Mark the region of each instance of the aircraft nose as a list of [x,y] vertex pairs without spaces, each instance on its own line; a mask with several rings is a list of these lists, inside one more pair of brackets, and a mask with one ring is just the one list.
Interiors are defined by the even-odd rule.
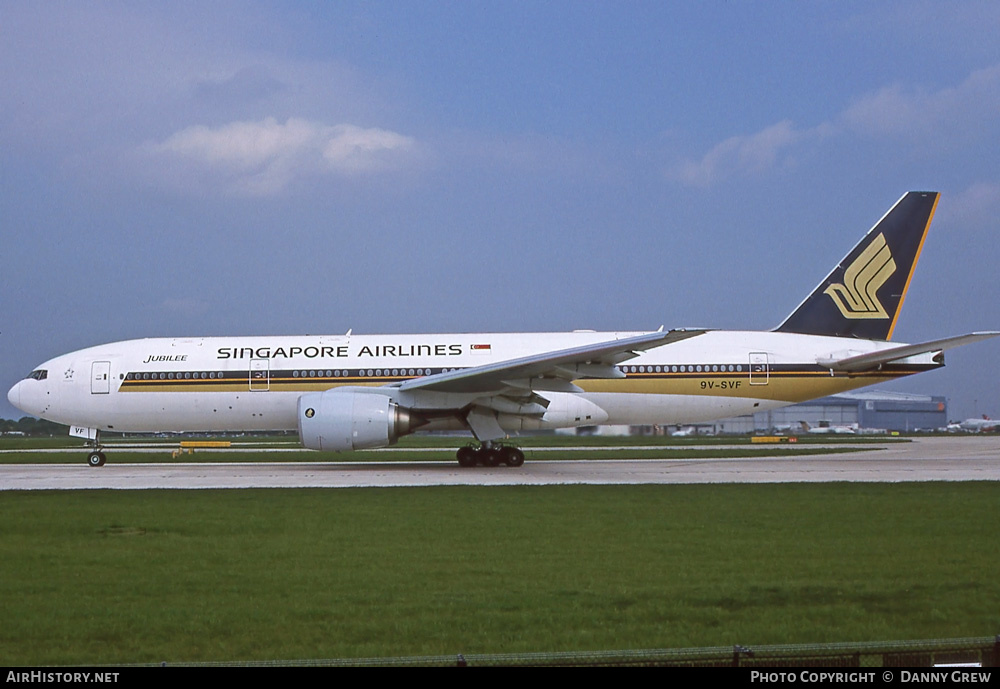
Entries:
[[20,391],[21,381],[19,381],[8,391],[7,398],[10,404],[16,408],[20,409]]

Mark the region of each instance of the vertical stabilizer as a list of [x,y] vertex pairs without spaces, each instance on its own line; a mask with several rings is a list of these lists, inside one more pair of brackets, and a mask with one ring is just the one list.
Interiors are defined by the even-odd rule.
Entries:
[[775,330],[783,332],[890,340],[940,194],[936,192],[908,192],[898,201],[784,322]]

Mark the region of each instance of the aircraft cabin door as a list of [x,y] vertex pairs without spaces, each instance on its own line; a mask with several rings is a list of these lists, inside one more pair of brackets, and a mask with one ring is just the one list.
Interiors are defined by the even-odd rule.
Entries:
[[92,394],[109,394],[110,390],[110,367],[111,365],[109,361],[94,361],[92,364],[91,389]]
[[749,385],[767,385],[769,380],[769,367],[768,356],[766,352],[750,352],[749,356],[750,374]]
[[250,361],[249,382],[249,389],[252,391],[265,391],[269,390],[269,359],[253,359]]

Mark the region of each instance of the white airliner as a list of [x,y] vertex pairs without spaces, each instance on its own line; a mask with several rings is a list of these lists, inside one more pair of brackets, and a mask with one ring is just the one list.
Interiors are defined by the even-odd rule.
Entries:
[[680,427],[676,430],[670,433],[671,437],[691,437],[697,435],[697,429],[693,426],[686,426],[682,428]]
[[971,418],[961,422],[947,425],[947,430],[950,432],[964,431],[969,432],[996,432],[1000,426],[1000,420],[995,420],[984,414],[979,418]]
[[689,329],[649,332],[591,332],[509,334],[367,335],[148,339],[119,342],[76,351],[45,362],[11,389],[7,399],[24,412],[71,426],[71,434],[91,440],[90,465],[104,465],[99,431],[151,432],[172,431],[297,430],[303,446],[316,450],[340,451],[387,446],[414,430],[468,429],[479,443],[457,451],[460,465],[522,465],[524,454],[501,440],[525,431],[606,424],[692,424],[772,409],[941,367],[944,350],[1000,334],[981,332],[910,345],[889,342],[939,196],[936,192],[911,192],[904,195],[779,327],[765,332]]
[[822,435],[836,434],[845,435],[853,435],[858,433],[858,424],[846,425],[831,425],[827,422],[821,422],[819,426],[813,426],[806,421],[800,421],[799,424],[802,433]]

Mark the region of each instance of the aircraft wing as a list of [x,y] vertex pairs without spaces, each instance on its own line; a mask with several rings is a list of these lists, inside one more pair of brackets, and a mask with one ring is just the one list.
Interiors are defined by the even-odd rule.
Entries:
[[991,338],[1000,335],[999,331],[984,331],[911,345],[905,345],[871,353],[853,356],[841,359],[833,359],[819,360],[819,364],[834,370],[853,372],[874,369],[881,365],[916,355],[941,351]]
[[457,393],[488,393],[512,388],[533,391],[582,392],[570,381],[585,378],[621,378],[625,375],[615,367],[618,363],[637,357],[639,352],[691,338],[706,333],[703,329],[661,331],[657,332],[551,352],[413,379],[399,384],[398,389],[405,391],[427,391]]

